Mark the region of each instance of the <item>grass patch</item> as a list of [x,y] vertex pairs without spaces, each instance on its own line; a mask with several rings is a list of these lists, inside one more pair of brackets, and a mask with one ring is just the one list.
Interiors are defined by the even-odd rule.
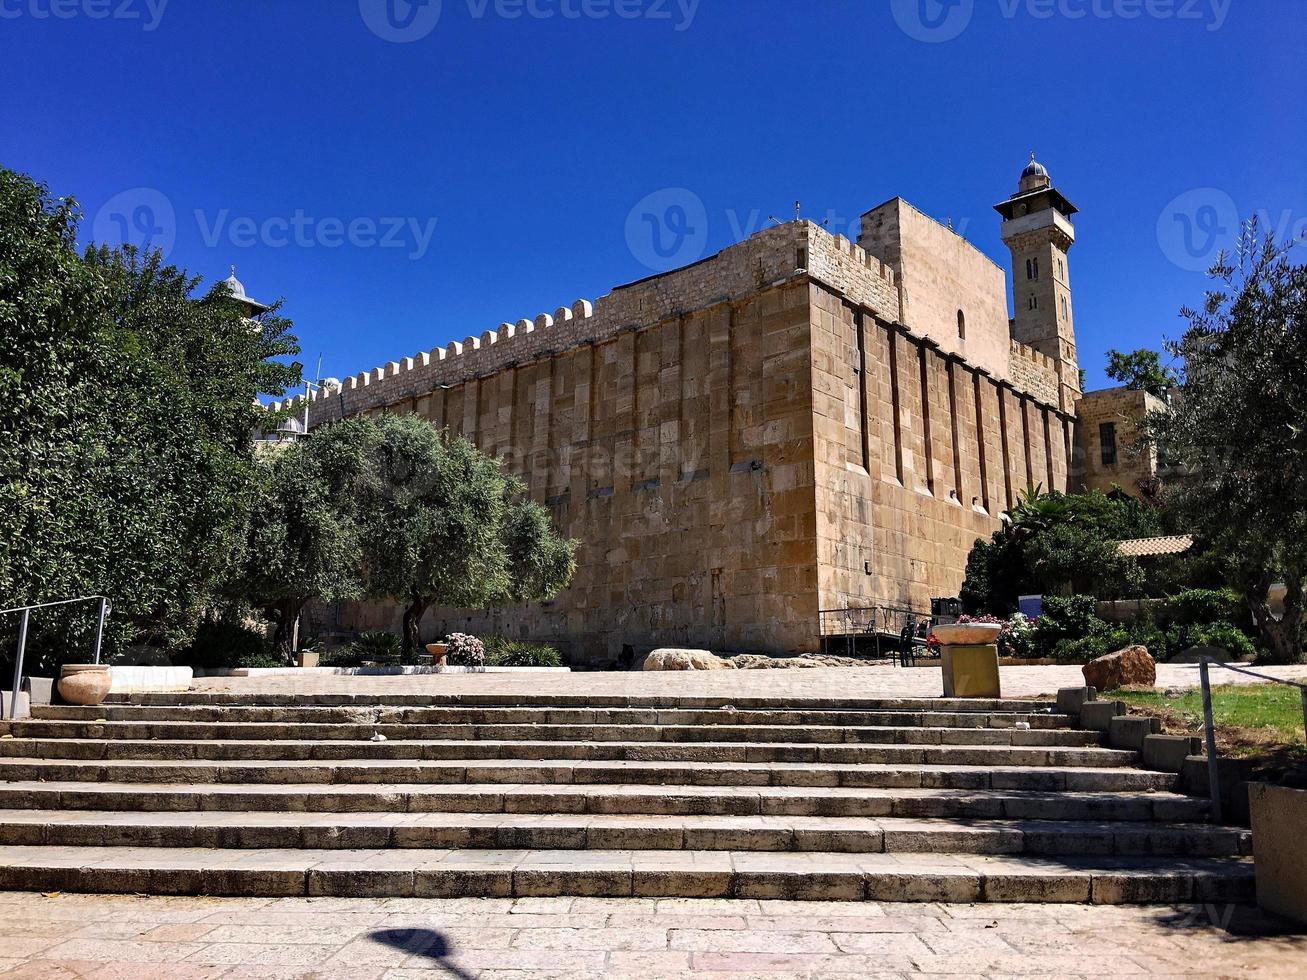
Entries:
[[[1298,688],[1278,684],[1216,685],[1212,690],[1218,752],[1233,757],[1251,757],[1274,754],[1307,761],[1307,742],[1304,737],[1302,699]],[[1203,713],[1201,689],[1172,692],[1121,690],[1103,696],[1125,701],[1138,711],[1161,717],[1166,733],[1201,735],[1203,731]]]

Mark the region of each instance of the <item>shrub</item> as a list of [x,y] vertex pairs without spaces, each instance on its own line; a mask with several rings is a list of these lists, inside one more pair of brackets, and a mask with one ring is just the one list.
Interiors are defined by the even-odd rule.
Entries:
[[1190,589],[1181,592],[1170,599],[1167,605],[1167,619],[1174,624],[1187,625],[1225,623],[1233,625],[1248,618],[1246,608],[1237,593],[1230,590]]
[[[251,666],[286,666],[286,661],[272,655],[271,645],[263,632],[235,619],[216,617],[206,617],[201,621],[191,645],[179,652],[172,658],[176,665],[204,669],[224,669]],[[265,657],[276,662],[254,664],[248,663]]]
[[1051,656],[1058,661],[1073,663],[1086,663],[1114,650],[1121,648],[1114,645],[1110,634],[1098,634],[1076,639],[1064,639],[1057,642],[1051,650]]
[[1256,652],[1254,644],[1241,630],[1226,622],[1209,623],[1172,626],[1167,634],[1168,644],[1172,653],[1181,653],[1193,647],[1205,646],[1223,649],[1236,659],[1253,656]]
[[402,662],[403,648],[401,637],[396,634],[384,631],[369,631],[360,635],[350,647],[350,652],[361,662],[371,662],[387,665],[398,665]]
[[1036,651],[1034,622],[1023,614],[1017,613],[1003,623],[998,642],[1001,650],[1005,656],[1024,659],[1034,658]]
[[522,641],[504,641],[497,644],[487,643],[486,663],[493,666],[516,667],[558,667],[562,665],[562,658],[558,651],[549,645]]
[[286,660],[272,653],[256,653],[242,656],[235,665],[241,668],[279,668],[287,666]]
[[486,649],[481,640],[468,634],[458,633],[452,633],[445,640],[449,647],[447,658],[447,663],[460,666],[483,666],[486,662]]
[[[1034,623],[1033,645],[1037,656],[1058,657],[1058,645],[1064,641],[1078,641],[1108,633],[1109,628],[1096,614],[1096,600],[1091,596],[1074,596],[1067,598],[1051,596],[1044,598],[1042,614]],[[1077,655],[1085,648],[1077,648]]]

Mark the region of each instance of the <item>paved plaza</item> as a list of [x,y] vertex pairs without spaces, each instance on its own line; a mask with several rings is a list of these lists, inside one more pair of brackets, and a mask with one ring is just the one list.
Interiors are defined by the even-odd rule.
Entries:
[[[200,692],[326,694],[409,694],[428,693],[620,696],[783,698],[855,698],[939,697],[943,689],[938,663],[909,668],[879,664],[853,668],[809,668],[695,671],[451,674],[392,676],[348,676],[311,673],[249,677],[197,678],[194,689]],[[1054,695],[1058,688],[1084,686],[1084,678],[1079,665],[1002,666],[1001,681],[1005,698]],[[1199,671],[1196,665],[1158,664],[1157,683],[1158,689],[1199,687]],[[1283,679],[1307,680],[1307,665],[1262,668],[1258,671]],[[1211,672],[1213,684],[1257,683],[1254,677],[1215,667]]]
[[1307,936],[1248,906],[1183,907],[1161,906],[853,904],[755,900],[541,898],[522,899],[258,899],[160,898],[0,893],[0,977],[111,979],[115,978],[344,977],[356,980],[477,977],[481,980],[611,977],[825,978],[1054,976],[1099,978],[1116,976],[1301,977],[1307,958]]

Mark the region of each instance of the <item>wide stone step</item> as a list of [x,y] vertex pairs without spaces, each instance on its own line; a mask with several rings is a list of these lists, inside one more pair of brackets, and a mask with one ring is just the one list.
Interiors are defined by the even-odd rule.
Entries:
[[687,726],[701,725],[932,728],[1011,728],[1023,723],[1035,729],[1068,728],[1071,718],[1046,711],[1022,712],[843,710],[722,710],[663,708],[462,707],[340,706],[152,706],[103,704],[97,707],[34,705],[31,716],[38,720],[96,721],[233,722],[300,724],[520,725]]
[[1054,707],[1052,699],[990,699],[922,698],[743,697],[728,694],[701,696],[555,694],[467,694],[415,693],[411,694],[297,693],[248,692],[184,692],[109,695],[105,705],[199,706],[203,705],[304,707],[321,706],[404,707],[454,707],[619,708],[635,708],[771,710],[794,711],[803,710],[993,712],[1050,712]]
[[1084,746],[1101,744],[1101,733],[1067,729],[915,728],[877,727],[728,725],[474,725],[350,723],[168,722],[24,720],[8,723],[8,733],[18,738],[255,739],[367,740],[379,734],[389,740],[415,739],[468,740],[518,740],[686,742],[766,742],[940,745]]
[[817,851],[860,853],[937,853],[1063,855],[1145,855],[1232,856],[1251,854],[1251,833],[1246,830],[1198,824],[1163,824],[1121,821],[1025,821],[847,817],[586,815],[481,814],[471,821],[464,814],[430,813],[163,812],[130,814],[95,811],[0,810],[0,845],[340,849],[424,848]]
[[[1170,790],[1176,781],[1174,775],[1131,769],[947,766],[902,766],[789,762],[719,762],[516,760],[514,759],[428,761],[399,759],[291,760],[53,760],[46,758],[0,758],[0,781],[76,781],[110,783],[313,784],[372,784],[381,783],[446,784],[480,783],[619,784],[733,786],[779,786],[1116,791]],[[139,743],[147,750],[153,743]]]
[[292,739],[135,738],[115,729],[102,736],[51,737],[47,736],[0,739],[0,757],[105,760],[383,760],[555,760],[773,763],[778,762],[846,764],[973,766],[989,768],[1018,766],[1099,768],[1129,766],[1139,759],[1135,751],[1090,747],[845,744],[770,742],[599,742],[401,739],[380,741]]
[[307,895],[417,897],[574,895],[768,898],[864,901],[1152,903],[1249,901],[1255,896],[1251,865],[1246,859],[1131,857],[1056,858],[1003,855],[713,851],[392,849],[388,850],[251,850],[186,848],[44,847],[0,846],[0,888],[51,891],[212,895],[295,896]]
[[396,784],[336,785],[109,784],[48,781],[0,783],[0,809],[160,811],[243,811],[535,813],[825,816],[1149,821],[1201,821],[1207,817],[1207,801],[1170,793],[1115,793],[757,786],[690,786],[539,784],[480,784],[446,785]]

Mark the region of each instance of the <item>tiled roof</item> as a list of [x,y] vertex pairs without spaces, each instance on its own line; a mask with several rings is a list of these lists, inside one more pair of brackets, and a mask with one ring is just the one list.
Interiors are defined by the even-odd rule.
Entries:
[[1126,540],[1118,543],[1119,553],[1124,556],[1147,557],[1186,553],[1194,544],[1193,538],[1189,535],[1179,535]]

